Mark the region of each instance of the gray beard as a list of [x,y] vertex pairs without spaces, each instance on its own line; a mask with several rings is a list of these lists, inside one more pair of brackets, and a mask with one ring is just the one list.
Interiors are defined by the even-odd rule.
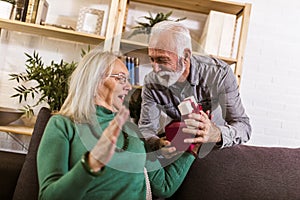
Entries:
[[160,84],[166,87],[168,87],[176,83],[179,79],[183,73],[185,69],[183,66],[182,69],[178,71],[174,72],[168,71],[161,71],[157,72],[157,76],[159,83]]

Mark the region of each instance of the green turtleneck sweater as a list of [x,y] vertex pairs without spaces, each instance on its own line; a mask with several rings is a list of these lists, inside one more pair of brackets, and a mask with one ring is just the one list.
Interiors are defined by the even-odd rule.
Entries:
[[[143,140],[139,138],[137,131],[133,124],[129,123],[124,124],[122,131],[128,133],[128,148],[124,151],[115,153],[110,161],[103,170],[101,176],[92,176],[85,170],[81,162],[81,157],[95,145],[101,133],[108,125],[110,121],[114,118],[115,114],[105,108],[97,106],[96,114],[99,127],[95,127],[84,124],[76,124],[69,119],[60,115],[55,115],[50,118],[41,141],[38,152],[37,159],[38,174],[40,189],[39,199],[85,199],[89,200],[98,199],[119,199],[138,200],[146,198],[146,186],[144,173],[143,171],[146,166],[151,186],[152,194],[161,197],[169,197],[176,191],[182,182],[195,158],[190,153],[184,153],[178,158],[162,167],[160,162],[156,159],[155,153],[146,153],[146,148]],[[124,134],[121,133],[117,142],[117,147],[122,148],[124,144]]]

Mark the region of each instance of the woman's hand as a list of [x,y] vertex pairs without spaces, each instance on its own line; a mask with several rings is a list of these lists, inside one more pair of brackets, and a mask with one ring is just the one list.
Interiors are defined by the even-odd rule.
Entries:
[[122,127],[128,118],[129,114],[129,110],[124,107],[126,106],[122,106],[118,113],[115,117],[109,124],[109,126],[105,129],[97,143],[91,151],[89,155],[89,164],[92,169],[96,172],[98,171],[109,162],[114,154],[115,150],[115,146],[120,133],[120,131]]
[[148,144],[150,147],[152,151],[159,151],[161,155],[168,159],[173,157],[177,155],[178,153],[175,147],[170,144],[172,143],[165,138],[167,137],[156,138],[158,137],[154,137],[147,140]]
[[167,137],[163,137],[159,139],[159,148],[161,153],[165,158],[169,159],[179,154],[181,152],[176,151],[176,148],[170,144],[172,143],[165,138]]

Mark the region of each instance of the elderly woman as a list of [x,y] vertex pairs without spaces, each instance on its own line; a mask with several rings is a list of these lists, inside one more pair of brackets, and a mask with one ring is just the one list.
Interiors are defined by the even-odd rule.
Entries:
[[[110,53],[95,49],[87,54],[81,61],[71,77],[68,96],[58,114],[51,117],[48,123],[39,147],[37,161],[40,190],[39,199],[89,199],[128,199],[132,200],[151,199],[151,195],[159,197],[167,197],[172,195],[181,184],[195,158],[198,146],[191,152],[182,152],[176,159],[164,166],[157,160],[155,152],[147,152],[147,147],[134,124],[127,121],[130,112],[123,106],[124,99],[131,87],[128,78],[128,71],[122,60]],[[167,140],[166,145],[171,145]]]

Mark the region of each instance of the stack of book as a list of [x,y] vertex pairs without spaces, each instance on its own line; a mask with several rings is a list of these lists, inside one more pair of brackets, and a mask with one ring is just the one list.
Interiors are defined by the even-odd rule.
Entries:
[[32,23],[41,24],[45,22],[48,10],[49,5],[47,1],[48,0],[17,0],[16,7],[15,16],[15,20],[24,21],[22,22]]
[[125,56],[125,63],[127,68],[129,72],[130,79],[130,83],[133,85],[140,85],[139,68],[139,58],[137,57],[133,57]]

